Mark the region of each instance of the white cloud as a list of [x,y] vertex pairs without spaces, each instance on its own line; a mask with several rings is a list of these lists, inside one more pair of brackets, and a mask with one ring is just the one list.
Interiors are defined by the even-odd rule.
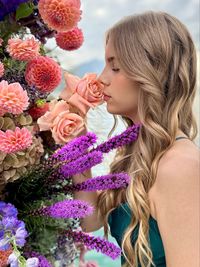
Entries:
[[[198,10],[199,0],[193,0],[190,1],[186,0],[161,0],[163,1],[155,0],[105,0],[98,1],[92,0],[82,0],[81,8],[83,9],[82,19],[79,24],[79,26],[83,31],[85,39],[83,46],[79,50],[72,52],[67,52],[60,49],[56,49],[53,51],[53,55],[57,55],[60,61],[65,69],[70,68],[70,69],[77,66],[85,61],[91,60],[95,58],[104,60],[104,37],[105,31],[117,21],[123,17],[135,13],[141,13],[148,10],[161,10],[169,13],[175,16],[183,22],[187,26],[193,37],[198,47],[199,47],[199,17]],[[52,48],[55,47],[55,42],[49,39],[47,46]]]

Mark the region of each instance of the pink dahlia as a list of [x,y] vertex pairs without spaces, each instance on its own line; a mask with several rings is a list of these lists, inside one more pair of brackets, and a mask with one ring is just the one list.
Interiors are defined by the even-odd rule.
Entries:
[[[28,101],[29,99],[27,93],[21,86],[18,82],[14,83],[8,84],[8,82],[4,80],[3,79],[0,83],[0,108],[1,106],[0,113],[1,113],[1,111],[5,113],[8,112],[16,115],[21,113],[27,108],[29,103]],[[5,115],[4,114],[0,114],[3,115]]]
[[25,73],[25,78],[27,82],[30,86],[35,85],[40,91],[45,92],[50,92],[54,90],[56,86],[57,87],[61,80],[62,74],[60,66],[52,59],[48,57],[43,56],[39,56],[28,62]]
[[40,42],[35,40],[33,37],[31,38],[26,39],[28,40],[14,39],[9,39],[8,42],[7,50],[12,58],[23,61],[28,61],[39,55],[40,46]]
[[65,50],[75,50],[79,48],[82,44],[84,40],[83,34],[81,29],[80,29],[76,27],[73,30],[65,32],[60,32],[56,34],[56,42],[59,47]]
[[0,64],[0,79],[4,74],[4,65],[1,61]]
[[17,152],[18,151],[23,150],[30,146],[32,143],[32,135],[30,131],[26,128],[19,129],[21,128],[16,127],[14,131],[8,130],[5,132],[4,132],[0,130],[0,151],[3,151],[4,153],[8,153],[8,154]]
[[51,28],[59,32],[61,32],[73,29],[77,24],[80,20],[81,18],[80,1],[78,0],[40,0],[38,4],[38,6],[39,12],[44,22]]

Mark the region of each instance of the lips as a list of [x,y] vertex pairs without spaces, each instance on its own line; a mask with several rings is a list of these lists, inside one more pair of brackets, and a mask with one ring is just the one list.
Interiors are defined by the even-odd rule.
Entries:
[[104,101],[107,101],[112,97],[105,94],[104,95],[103,97]]

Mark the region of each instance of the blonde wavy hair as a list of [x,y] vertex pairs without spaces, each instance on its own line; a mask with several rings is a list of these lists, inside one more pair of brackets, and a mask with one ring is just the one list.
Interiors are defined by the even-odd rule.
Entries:
[[[149,226],[148,222],[150,215],[150,205],[148,193],[155,181],[159,161],[162,156],[173,144],[176,137],[176,133],[179,128],[193,141],[197,135],[197,124],[193,112],[192,107],[196,91],[196,72],[197,64],[195,47],[190,34],[185,26],[176,18],[164,12],[155,12],[151,11],[126,17],[109,29],[106,36],[106,42],[110,38],[114,47],[116,55],[121,67],[125,72],[128,78],[138,82],[140,88],[138,102],[138,113],[142,126],[137,140],[131,145],[118,149],[114,160],[110,167],[110,173],[125,171],[131,176],[131,181],[127,189],[108,190],[100,192],[97,203],[97,209],[104,223],[104,235],[108,237],[108,227],[107,220],[111,211],[123,202],[127,202],[131,210],[131,221],[123,236],[122,245],[122,249],[126,262],[124,266],[137,267],[140,262],[142,267],[156,266],[153,262],[153,256],[148,241]],[[138,223],[139,225],[139,233],[134,248],[131,242],[131,234]],[[127,127],[135,123],[125,117],[122,117]],[[112,130],[116,127],[117,120],[115,115],[115,124]]]

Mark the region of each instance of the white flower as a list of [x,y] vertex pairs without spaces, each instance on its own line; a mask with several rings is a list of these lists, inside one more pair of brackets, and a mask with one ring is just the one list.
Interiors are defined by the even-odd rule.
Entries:
[[10,267],[19,267],[18,261],[18,257],[15,253],[14,251],[11,255],[10,253],[10,256],[8,258],[8,264],[10,264]]
[[27,259],[26,263],[26,267],[38,267],[39,263],[39,262],[38,258],[34,257]]

